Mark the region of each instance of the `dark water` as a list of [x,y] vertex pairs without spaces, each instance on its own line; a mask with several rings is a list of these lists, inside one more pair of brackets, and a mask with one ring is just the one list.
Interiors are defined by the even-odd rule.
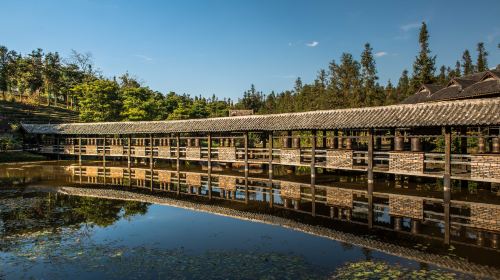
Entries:
[[[399,271],[424,269],[442,277],[467,277],[471,276],[425,262],[412,260],[399,256],[279,226],[227,216],[153,203],[69,195],[58,192],[58,187],[71,186],[79,188],[115,190],[124,189],[105,180],[94,185],[76,175],[69,163],[55,163],[7,165],[0,167],[0,279],[34,278],[39,279],[87,279],[94,278],[135,279],[139,278],[204,279],[326,279],[336,275],[350,263],[359,263],[367,266],[383,262]],[[376,240],[387,242],[385,232],[365,231],[362,225],[357,228],[354,217],[348,221],[331,221],[323,217],[312,218],[307,212],[307,203],[298,210],[278,208],[285,201],[277,195],[274,199],[275,208],[271,209],[265,195],[257,192],[250,196],[251,202],[247,204],[241,202],[245,197],[238,191],[233,198],[219,197],[216,202],[206,199],[206,191],[201,185],[199,191],[181,189],[197,196],[156,191],[157,195],[205,206],[213,206],[253,213],[264,213],[313,226],[319,225]],[[467,254],[482,254],[491,257],[500,256],[497,250],[475,248],[455,251],[449,247],[437,245],[432,249],[433,239],[413,239],[407,234],[392,241],[399,244],[408,243],[407,248],[424,253],[441,254],[446,258],[467,258]],[[128,192],[150,195],[147,188],[127,188]],[[478,263],[495,269],[495,261]],[[392,221],[387,214],[381,214],[379,219]],[[422,274],[424,278],[431,274]]]

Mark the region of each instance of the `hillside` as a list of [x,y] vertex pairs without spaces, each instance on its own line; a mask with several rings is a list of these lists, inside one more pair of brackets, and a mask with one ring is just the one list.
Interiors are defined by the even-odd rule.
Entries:
[[78,114],[77,112],[57,107],[49,107],[41,105],[32,105],[16,102],[0,101],[0,121],[11,123],[18,123],[22,122],[27,123],[50,123],[73,122],[78,122]]

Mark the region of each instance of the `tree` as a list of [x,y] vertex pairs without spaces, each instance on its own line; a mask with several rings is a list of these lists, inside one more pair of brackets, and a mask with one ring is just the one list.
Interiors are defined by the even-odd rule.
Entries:
[[423,84],[432,83],[434,79],[435,65],[436,56],[431,56],[431,51],[429,48],[429,34],[425,22],[422,22],[419,37],[419,44],[420,48],[419,55],[415,59],[413,66],[412,87],[413,91],[415,91]]
[[85,122],[112,121],[120,120],[120,112],[122,108],[122,104],[119,95],[119,87],[117,83],[113,81],[102,79],[86,82],[76,86],[72,90],[73,92],[77,92],[80,97],[79,105],[80,119]]
[[124,120],[134,121],[145,120],[151,120],[151,112],[149,112],[149,104],[152,100],[151,92],[148,89],[139,87],[124,87],[121,91],[122,101],[123,105],[123,109],[119,115],[124,118]]
[[397,92],[396,94],[398,98],[398,102],[399,102],[405,99],[415,92],[410,91],[410,82],[408,74],[408,70],[404,69],[402,73],[400,78],[399,79],[396,91]]
[[9,51],[6,46],[2,46],[0,44],[0,91],[2,92],[3,100],[6,100],[6,96],[5,95],[8,89],[8,77],[9,79],[8,70],[10,60],[9,55]]
[[448,75],[451,80],[451,78],[460,77],[461,75],[461,65],[460,61],[457,60],[455,65],[455,69]]
[[95,78],[97,73],[94,68],[94,65],[92,55],[90,52],[84,53],[80,53],[75,50],[71,50],[71,53],[69,59],[69,63],[67,64],[74,64],[83,72],[86,82]]
[[373,56],[373,50],[369,43],[364,44],[365,48],[361,56],[361,76],[363,89],[361,93],[365,96],[362,96],[360,101],[362,106],[372,106],[381,105],[385,103],[384,91],[380,89],[377,85],[377,80],[378,80],[375,60]]
[[53,53],[50,52],[45,55],[43,71],[43,76],[44,86],[45,92],[47,96],[47,105],[50,106],[50,101],[52,96],[54,98],[55,106],[57,103],[60,91],[61,75],[61,60],[57,52]]
[[240,99],[236,105],[236,108],[253,110],[254,112],[258,112],[263,107],[264,103],[264,97],[262,93],[262,92],[256,90],[255,86],[252,83],[250,90],[245,91],[242,99]]
[[397,91],[392,84],[390,80],[388,80],[388,82],[384,90],[387,98],[387,102],[386,102],[388,105],[395,104],[399,103],[400,99],[397,95],[398,92]]
[[465,75],[469,75],[473,73],[474,73],[474,65],[473,65],[471,56],[468,50],[466,49],[463,54],[462,56],[462,60],[463,74]]
[[341,56],[341,64],[339,65],[333,64],[334,69],[333,70],[335,79],[332,79],[332,83],[336,83],[334,87],[338,93],[338,107],[343,108],[355,107],[359,107],[364,101],[364,95],[361,95],[360,63],[354,59],[351,54],[347,53],[343,53]]
[[83,82],[84,78],[84,73],[79,69],[77,65],[73,64],[66,64],[61,67],[61,81],[60,90],[64,98],[64,102],[69,109],[69,107],[74,108],[77,104],[78,96],[75,92],[71,91],[72,88],[79,84]]
[[28,61],[29,61],[28,65],[29,69],[28,78],[28,85],[32,95],[34,93],[39,93],[43,86],[44,81],[43,80],[43,57],[44,57],[42,49],[38,48],[38,49],[33,51],[28,57]]
[[437,83],[442,85],[446,84],[447,80],[447,75],[448,77],[446,70],[447,72],[447,69],[445,65],[442,65],[440,68],[439,74],[437,78]]
[[488,53],[485,49],[484,44],[483,42],[479,42],[477,46],[478,57],[477,58],[477,71],[480,72],[486,71],[488,70],[488,66],[487,59]]

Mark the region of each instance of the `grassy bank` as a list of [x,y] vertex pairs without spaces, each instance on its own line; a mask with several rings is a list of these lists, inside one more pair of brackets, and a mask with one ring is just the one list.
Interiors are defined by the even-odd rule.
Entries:
[[0,152],[0,163],[24,162],[37,161],[41,161],[46,160],[48,159],[44,156],[27,152]]

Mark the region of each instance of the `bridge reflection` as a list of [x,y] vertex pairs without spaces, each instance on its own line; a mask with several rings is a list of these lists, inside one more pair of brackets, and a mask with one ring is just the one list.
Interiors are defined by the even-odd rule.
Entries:
[[[241,204],[258,203],[270,209],[280,209],[335,221],[347,222],[368,228],[439,240],[445,239],[445,229],[449,227],[451,243],[498,250],[500,229],[500,208],[498,194],[487,188],[482,189],[480,184],[463,189],[459,186],[453,189],[455,199],[447,206],[439,196],[442,191],[442,186],[435,182],[422,180],[416,181],[400,178],[390,183],[383,179],[375,183],[375,191],[369,192],[362,177],[331,174],[324,174],[313,187],[308,181],[309,175],[300,175],[300,170],[293,174],[287,174],[286,170],[276,170],[274,176],[259,168],[252,168],[245,177],[237,165],[212,167],[213,172],[208,172],[205,166],[199,165],[185,166],[181,169],[173,169],[168,166],[160,166],[153,168],[142,166],[121,166],[120,162],[108,163],[104,165],[96,163],[76,164],[67,167],[68,183],[114,187],[130,190],[139,189],[203,198],[207,200],[223,200]],[[445,219],[446,211],[450,211],[450,220]]]

